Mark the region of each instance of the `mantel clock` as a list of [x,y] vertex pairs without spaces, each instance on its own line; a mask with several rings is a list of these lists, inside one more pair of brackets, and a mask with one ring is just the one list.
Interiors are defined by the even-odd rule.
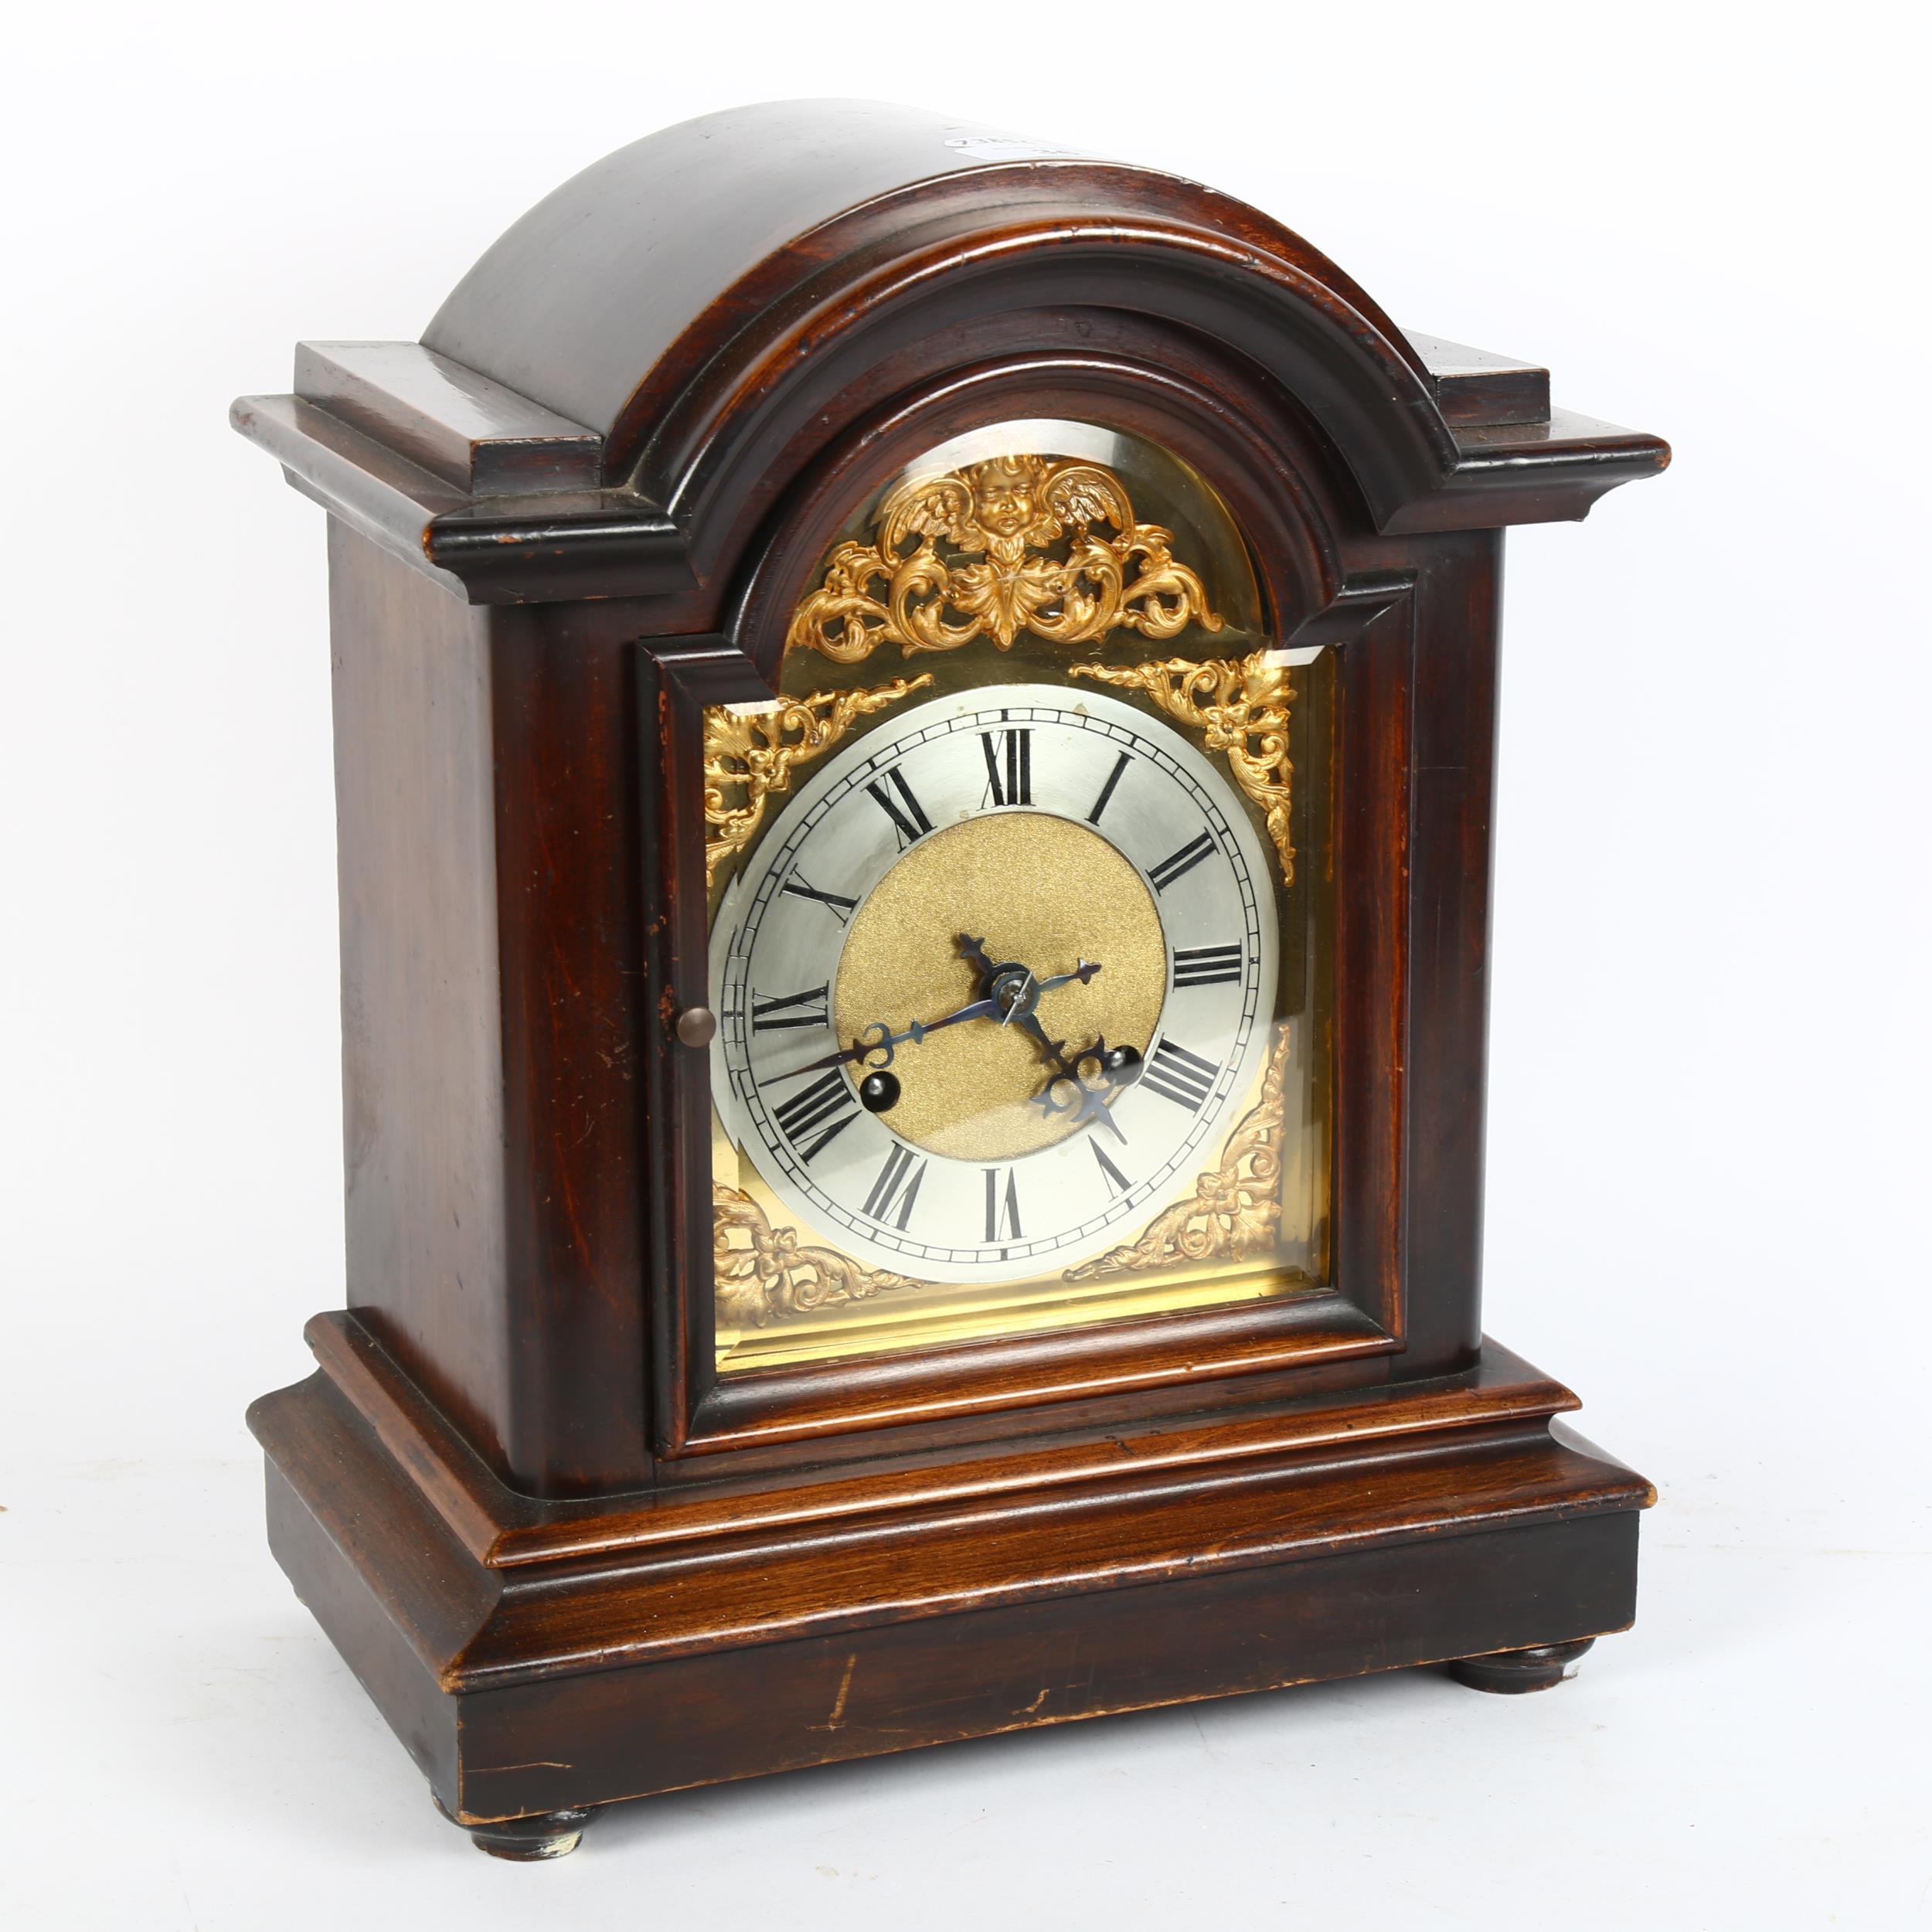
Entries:
[[1632,1614],[1641,1479],[1556,1423],[1574,1397],[1480,1333],[1478,1291],[1486,945],[1502,530],[1563,518],[1668,461],[1659,440],[1552,410],[1542,369],[1401,330],[1336,265],[1254,209],[1176,179],[883,105],[820,101],[716,114],[623,148],[560,188],[487,251],[414,343],[304,343],[291,394],[238,403],[235,423],[328,511],[342,908],[349,1306],[310,1325],[318,1372],[256,1404],[274,1554],[461,1825],[504,1856],[567,1851],[592,1807],[664,1791],[1069,1719],[1428,1662],[1488,1690],[1536,1689]]

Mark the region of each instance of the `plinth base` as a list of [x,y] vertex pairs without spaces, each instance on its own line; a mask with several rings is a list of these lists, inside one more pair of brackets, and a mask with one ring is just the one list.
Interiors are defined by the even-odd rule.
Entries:
[[694,1495],[545,1505],[505,1491],[453,1438],[366,1335],[339,1316],[311,1325],[324,1372],[256,1404],[250,1420],[267,1454],[270,1540],[282,1567],[429,1779],[439,1805],[497,1856],[543,1858],[570,1849],[587,1808],[633,1797],[1049,1723],[1423,1664],[1450,1664],[1462,1682],[1505,1691],[1543,1688],[1595,1636],[1628,1627],[1634,1613],[1638,1514],[1653,1498],[1648,1485],[1551,1421],[1574,1398],[1492,1344],[1466,1376],[1284,1403],[1213,1430],[1111,1440],[1113,1468],[1042,1463],[1037,1485],[975,1490],[975,1466],[955,1460],[920,1481],[859,1471],[715,1505]]

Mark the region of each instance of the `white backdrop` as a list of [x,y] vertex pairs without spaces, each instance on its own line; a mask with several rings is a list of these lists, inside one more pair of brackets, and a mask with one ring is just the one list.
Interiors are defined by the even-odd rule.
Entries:
[[[1927,1292],[1924,277],[1917,9],[1628,4],[1613,9],[1116,3],[1083,11],[382,5],[133,7],[108,2],[9,28],[8,590],[4,604],[5,1325],[0,1379],[0,1913],[19,1928],[382,1928],[437,1910],[479,1927],[668,1922],[685,1911],[730,1924],[1203,1923],[1234,1913],[1324,1926],[1896,1927],[1932,1923],[1924,1753],[1928,1548],[1921,1443]],[[412,338],[485,243],[557,181],[639,133],[745,99],[856,93],[901,98],[1172,168],[1249,198],[1309,236],[1407,325],[1549,362],[1563,404],[1668,437],[1676,464],[1570,525],[1511,538],[1495,951],[1487,1325],[1583,1395],[1583,1429],[1657,1480],[1638,1625],[1546,1697],[1486,1699],[1422,1673],[1206,1706],[664,1800],[600,1821],[577,1858],[529,1869],[482,1859],[448,1825],[267,1556],[246,1401],[307,1371],[301,1321],[341,1298],[338,1025],[322,516],[224,426],[231,395],[284,388],[295,338]]]

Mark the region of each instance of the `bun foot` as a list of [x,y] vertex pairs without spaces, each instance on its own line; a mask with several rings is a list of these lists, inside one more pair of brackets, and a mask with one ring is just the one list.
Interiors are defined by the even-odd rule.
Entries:
[[1594,1638],[1585,1638],[1564,1643],[1517,1649],[1455,1660],[1447,1665],[1451,1675],[1461,1683],[1478,1690],[1501,1694],[1520,1694],[1549,1689],[1563,1680],[1568,1667],[1591,1648]]
[[492,1856],[516,1862],[535,1862],[561,1858],[577,1849],[591,1811],[587,1808],[573,1808],[478,1825],[466,1825],[453,1818],[439,1798],[434,1801],[438,1812],[468,1832],[473,1844]]

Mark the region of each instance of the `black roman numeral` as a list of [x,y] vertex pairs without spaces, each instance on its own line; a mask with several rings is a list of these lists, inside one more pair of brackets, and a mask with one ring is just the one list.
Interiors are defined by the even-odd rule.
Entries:
[[857,905],[856,900],[835,893],[821,891],[809,884],[801,874],[795,874],[781,889],[784,893],[822,903],[832,910],[842,927]]
[[1001,733],[983,732],[980,734],[988,774],[988,784],[981,806],[1032,805],[1030,733],[1029,729],[1015,729]]
[[1215,852],[1215,844],[1210,835],[1205,831],[1150,869],[1149,876],[1158,892],[1163,890]]
[[1143,1070],[1140,1084],[1192,1112],[1197,1112],[1207,1097],[1220,1070],[1216,1064],[1163,1037]]
[[829,1024],[828,1006],[829,982],[818,988],[761,1000],[754,998],[752,1010],[753,1032],[816,1027]]
[[1130,753],[1121,750],[1087,818],[1088,822],[1097,825],[1130,760]]
[[895,1145],[864,1204],[864,1214],[879,1222],[892,1217],[898,1230],[906,1231],[927,1163],[923,1158],[917,1161],[909,1148]]
[[866,790],[893,821],[902,849],[934,829],[917,798],[909,787],[900,767],[894,766],[866,786]]
[[999,1169],[985,1170],[985,1241],[988,1243],[1002,1241],[1016,1241],[1023,1238],[1017,1200],[1015,1171],[1006,1169],[1003,1196],[998,1185]]
[[1173,983],[1176,988],[1239,981],[1243,971],[1243,947],[1237,944],[1175,950]]
[[1097,1137],[1090,1133],[1087,1142],[1111,1191],[1121,1193],[1127,1192],[1129,1185],[1127,1179],[1111,1160]]
[[[779,1126],[808,1163],[859,1115],[849,1087],[839,1069],[834,1067],[774,1110]],[[805,1136],[815,1135],[807,1145]]]

